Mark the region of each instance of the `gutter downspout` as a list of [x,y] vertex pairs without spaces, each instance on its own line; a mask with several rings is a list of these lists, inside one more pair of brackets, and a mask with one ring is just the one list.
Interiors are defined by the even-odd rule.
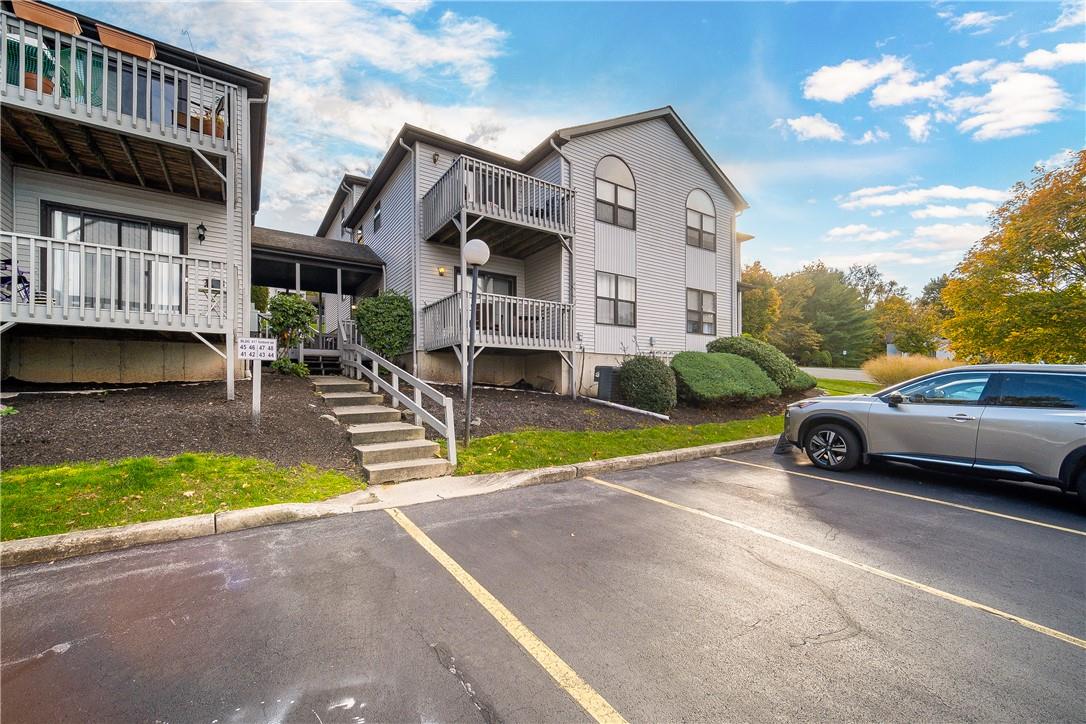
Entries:
[[[576,235],[576,231],[570,243],[569,278],[569,291],[573,329],[572,331],[575,338],[577,325],[576,310],[575,285],[575,248],[574,243]],[[571,395],[575,400],[578,393],[579,379],[576,368],[575,351],[571,347],[570,354],[571,365],[570,376]],[[549,142],[552,148],[569,167],[569,186],[572,191],[573,187],[573,163],[560,149],[552,137]],[[576,210],[574,206],[574,230],[576,227]]]
[[419,194],[416,164],[417,160],[413,148],[404,143],[401,137],[397,137],[397,142],[411,157],[413,195],[412,196],[412,213],[413,219],[411,281],[411,293],[413,313],[412,348],[412,374],[419,376],[418,363],[418,340],[419,316],[418,277],[418,249],[422,239],[419,238],[418,199]]

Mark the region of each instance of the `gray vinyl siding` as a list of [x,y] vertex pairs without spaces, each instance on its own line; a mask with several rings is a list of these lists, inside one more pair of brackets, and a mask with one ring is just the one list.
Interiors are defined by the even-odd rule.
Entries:
[[536,177],[555,184],[563,184],[565,177],[563,166],[564,162],[557,153],[552,153],[530,170],[529,174]]
[[[662,118],[645,122],[573,138],[562,150],[573,162],[572,177],[577,196],[576,279],[576,330],[583,334],[586,351],[621,354],[622,349],[648,351],[651,336],[656,350],[672,352],[686,349],[685,292],[688,285],[685,234],[685,204],[690,191],[700,187],[711,196],[716,210],[717,248],[706,266],[715,269],[718,335],[730,334],[735,283],[731,269],[734,207],[721,188]],[[628,164],[635,177],[637,197],[636,232],[594,221],[594,169],[604,155],[616,155]],[[637,327],[626,328],[595,324],[595,268],[621,273],[621,269],[635,269],[637,281]],[[624,235],[633,236],[634,243],[623,242]]]
[[524,261],[524,268],[532,271],[525,274],[525,282],[522,295],[530,298],[557,301],[567,301],[568,296],[565,285],[568,274],[565,250],[560,244],[555,243],[527,257]]
[[[47,172],[17,165],[14,170],[14,232],[41,235],[41,205],[43,201],[178,223],[186,225],[188,254],[225,262],[227,257],[226,210],[223,205],[101,180]],[[196,228],[202,222],[207,230],[204,242],[198,240]],[[236,239],[235,262],[241,264],[240,236]]]
[[5,154],[0,154],[0,231],[13,231],[13,164]]
[[373,217],[375,205],[371,205],[364,215],[362,221],[363,243],[371,247],[385,263],[385,288],[414,297],[412,286],[412,272],[413,246],[417,237],[414,221],[415,213],[415,202],[413,194],[413,169],[410,157],[404,157],[377,200],[381,205],[381,226],[377,233],[373,232]]

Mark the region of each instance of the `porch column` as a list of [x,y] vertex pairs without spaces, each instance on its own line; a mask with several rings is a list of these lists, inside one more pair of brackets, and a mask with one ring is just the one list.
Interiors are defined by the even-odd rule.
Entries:
[[467,210],[462,208],[459,217],[460,245],[459,253],[460,261],[460,288],[461,334],[460,338],[462,395],[465,399],[467,395],[468,373],[468,357],[470,353],[467,347],[469,311],[470,298],[465,293],[468,289],[464,248],[467,242],[468,229],[467,224]]
[[337,266],[336,271],[337,316],[336,323],[336,330],[340,329],[342,323],[346,317],[344,314],[343,305],[342,282],[342,268]]

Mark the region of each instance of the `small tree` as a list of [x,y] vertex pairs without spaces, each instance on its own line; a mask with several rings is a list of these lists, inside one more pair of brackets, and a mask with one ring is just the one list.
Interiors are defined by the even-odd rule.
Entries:
[[264,313],[268,312],[269,298],[269,291],[267,287],[254,285],[250,291],[250,299],[257,311]]
[[270,319],[269,323],[270,331],[277,337],[279,344],[279,357],[285,357],[288,350],[300,344],[316,317],[316,310],[314,306],[302,298],[293,294],[278,294],[269,302]]
[[357,305],[355,316],[359,331],[369,348],[382,357],[390,360],[406,350],[411,339],[413,327],[413,312],[410,299],[406,296],[393,291],[383,291],[379,295],[362,299]]
[[757,261],[743,269],[742,281],[752,287],[743,291],[742,304],[742,323],[744,332],[758,339],[765,340],[771,328],[777,323],[781,316],[781,296],[775,287],[775,277]]

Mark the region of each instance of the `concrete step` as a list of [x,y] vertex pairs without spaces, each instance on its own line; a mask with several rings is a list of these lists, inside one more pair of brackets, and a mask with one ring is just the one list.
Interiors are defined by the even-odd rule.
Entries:
[[436,458],[421,459],[369,464],[363,464],[363,470],[369,483],[374,484],[388,483],[447,475],[452,472],[452,466],[447,460]]
[[389,422],[394,422],[402,420],[402,414],[400,410],[378,405],[351,405],[347,406],[334,406],[332,412],[341,423],[351,424],[356,423]]
[[354,446],[357,457],[363,465],[371,464],[420,459],[434,458],[438,454],[440,446],[435,442],[424,439],[413,439],[401,441],[374,443]]
[[381,405],[384,401],[384,396],[380,394],[376,394],[368,392],[335,391],[331,392],[320,392],[321,396],[330,403],[335,406],[350,406]]
[[363,380],[355,380],[339,375],[315,375],[308,378],[318,391],[323,392],[339,391],[344,392],[348,391],[353,392],[370,392],[370,382]]
[[425,437],[424,428],[402,422],[382,422],[380,423],[359,424],[349,425],[347,429],[353,445],[360,445],[410,440],[417,440]]

